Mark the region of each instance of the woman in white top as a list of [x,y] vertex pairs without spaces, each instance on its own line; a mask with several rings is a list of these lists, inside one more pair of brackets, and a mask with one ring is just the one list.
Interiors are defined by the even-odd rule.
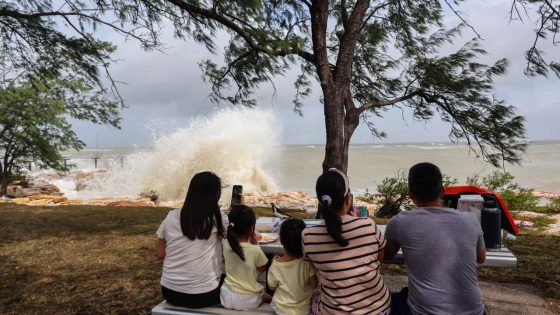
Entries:
[[225,236],[222,214],[217,203],[220,198],[222,186],[220,178],[212,172],[197,173],[191,180],[183,207],[170,211],[158,229],[157,234],[158,239],[157,254],[158,258],[164,260],[161,279],[162,293],[165,299],[172,304],[194,308],[206,307],[220,303],[220,289],[222,282],[223,267],[222,248],[222,240]]

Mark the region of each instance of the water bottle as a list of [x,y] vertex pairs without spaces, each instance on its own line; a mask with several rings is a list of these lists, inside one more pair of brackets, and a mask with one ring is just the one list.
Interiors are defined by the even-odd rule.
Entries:
[[481,225],[484,235],[485,245],[487,249],[499,249],[501,245],[501,212],[494,197],[487,197],[484,202],[482,211],[481,212]]

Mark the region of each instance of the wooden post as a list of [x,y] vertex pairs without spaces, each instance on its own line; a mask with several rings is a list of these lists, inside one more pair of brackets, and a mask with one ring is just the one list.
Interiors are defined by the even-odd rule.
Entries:
[[96,169],[97,169],[98,161],[99,158],[98,157],[94,157],[94,164]]

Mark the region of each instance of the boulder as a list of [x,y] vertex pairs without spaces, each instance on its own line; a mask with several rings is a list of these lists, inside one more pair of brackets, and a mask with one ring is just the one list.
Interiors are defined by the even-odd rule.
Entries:
[[10,202],[18,204],[25,204],[29,202],[31,200],[28,198],[23,197],[25,198],[15,198],[11,200],[10,201]]
[[18,198],[23,196],[23,187],[19,185],[15,184],[17,185],[10,185],[7,187],[6,196],[10,197],[11,198]]
[[26,203],[26,205],[41,206],[51,205],[56,204],[49,199],[36,199],[34,200],[30,200],[30,201]]
[[30,201],[43,200],[47,200],[52,203],[58,203],[66,201],[67,199],[66,197],[54,195],[35,195],[33,196],[29,196]]
[[21,191],[21,195],[15,197],[26,197],[36,195],[40,195],[45,194],[43,190],[39,187],[31,187],[29,188],[23,188]]
[[37,181],[30,181],[26,187],[19,185],[19,183],[15,182],[7,187],[7,191],[6,196],[13,198],[20,198],[37,195],[52,195],[61,196],[62,194],[58,187],[45,181],[39,180]]
[[131,207],[139,207],[154,206],[154,203],[150,201],[115,201],[107,204],[107,206],[112,206]]
[[58,205],[63,203],[67,201],[67,198],[61,196],[51,195],[34,195],[6,200],[8,202],[19,204],[34,205]]
[[147,198],[141,197],[119,197],[115,198],[108,198],[86,199],[71,199],[63,201],[56,205],[89,205],[112,206],[128,206],[147,207],[151,207],[155,206],[155,203]]

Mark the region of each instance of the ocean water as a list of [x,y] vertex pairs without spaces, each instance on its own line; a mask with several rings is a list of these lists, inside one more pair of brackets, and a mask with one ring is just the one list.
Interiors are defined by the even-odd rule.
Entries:
[[[371,144],[351,145],[349,152],[349,165],[348,174],[352,190],[359,192],[364,192],[366,188],[371,191],[386,177],[394,176],[402,172],[407,172],[409,167],[420,162],[431,162],[439,166],[443,173],[458,179],[460,183],[464,183],[467,177],[475,175],[483,176],[497,169],[475,157],[469,150],[467,146],[450,143],[410,143],[408,144]],[[521,165],[505,165],[506,170],[514,175],[517,182],[522,185],[533,188],[538,191],[549,191],[560,192],[560,141],[556,142],[535,142],[530,144]],[[278,171],[273,173],[279,187],[284,190],[297,190],[312,191],[317,177],[320,173],[324,150],[324,145],[311,145],[307,146],[284,146],[280,148],[279,152],[281,162],[278,166]]]
[[[262,194],[284,191],[296,191],[313,192],[316,179],[320,174],[325,145],[279,145],[278,140],[278,130],[274,130],[274,116],[269,112],[261,110],[232,110],[224,109],[207,118],[196,120],[187,126],[160,136],[148,147],[92,148],[77,152],[66,152],[65,156],[77,167],[65,177],[54,182],[68,197],[86,199],[104,197],[136,196],[142,192],[153,190],[157,192],[161,200],[175,200],[184,198],[189,179],[197,172],[209,170],[219,175],[227,187],[238,184],[244,185],[244,192]],[[359,144],[350,146],[348,173],[352,190],[356,193],[373,192],[385,177],[393,176],[406,171],[415,163],[429,161],[439,166],[443,173],[464,183],[467,177],[475,175],[483,176],[496,169],[476,158],[465,145],[449,143],[403,143],[399,144]],[[506,165],[506,170],[512,173],[519,184],[540,191],[560,192],[560,141],[552,142],[534,142],[530,144],[521,165]],[[84,171],[89,172],[98,169],[107,171],[85,179],[75,175]],[[79,183],[84,184],[80,190],[76,189]],[[226,187],[224,194],[229,193]]]
[[[110,175],[103,178],[102,182],[92,183],[86,191],[75,196],[85,198],[135,195],[140,191],[155,190],[162,194],[164,199],[181,199],[192,174],[204,170],[212,170],[222,177],[226,185],[243,184],[246,191],[257,193],[267,193],[281,191],[298,191],[313,192],[316,178],[320,175],[325,145],[314,145],[283,145],[266,148],[267,152],[263,152],[250,157],[240,157],[241,161],[233,161],[235,155],[214,161],[208,161],[206,157],[209,153],[196,150],[181,154],[167,155],[159,152],[153,147],[132,147],[88,149],[75,153],[66,154],[79,170],[95,170],[94,157],[99,157],[97,169],[106,169]],[[349,155],[349,167],[348,174],[352,190],[357,193],[368,191],[373,192],[382,179],[403,172],[416,163],[427,161],[432,162],[439,166],[444,173],[464,183],[467,177],[475,175],[483,176],[497,169],[472,156],[466,146],[449,143],[410,143],[412,144],[351,145]],[[506,165],[506,170],[512,173],[519,184],[540,191],[560,192],[560,141],[558,142],[535,142],[530,144],[523,161],[522,165]],[[67,193],[72,194],[72,183],[67,188]],[[184,158],[190,154],[201,155]]]

